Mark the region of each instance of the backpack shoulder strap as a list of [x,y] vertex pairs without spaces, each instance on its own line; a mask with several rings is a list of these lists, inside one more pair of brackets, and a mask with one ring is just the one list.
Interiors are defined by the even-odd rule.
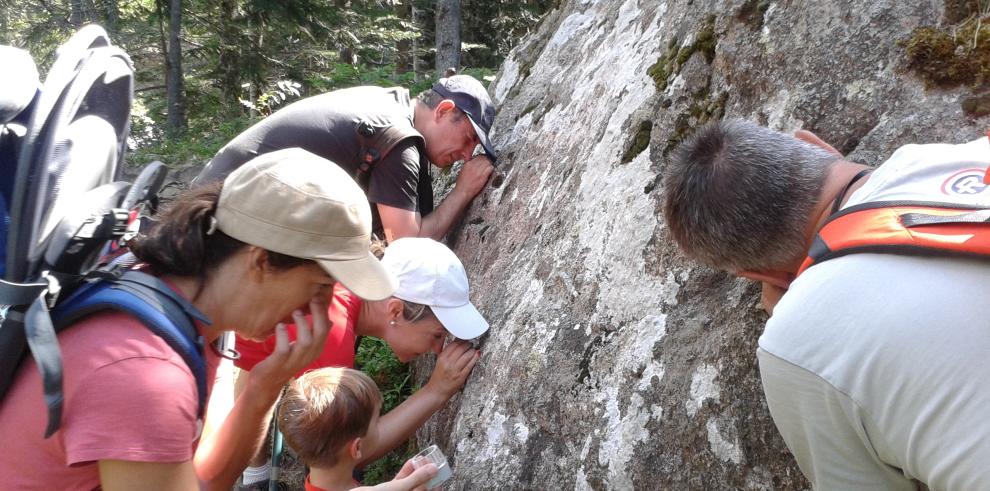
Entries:
[[356,131],[360,144],[359,164],[355,172],[355,179],[365,189],[372,166],[391,152],[400,142],[413,138],[418,146],[422,147],[425,141],[421,134],[410,124],[406,121],[399,123],[382,126],[364,120],[357,122]]
[[864,203],[850,207],[832,215],[817,233],[805,261],[798,270],[799,275],[814,264],[853,253],[864,252],[939,256],[969,256],[990,258],[990,209],[980,206],[971,206],[955,203],[900,201]]
[[35,302],[29,310],[25,324],[32,353],[42,373],[49,418],[45,438],[54,433],[59,427],[63,401],[61,356],[54,334],[85,316],[104,310],[116,310],[132,315],[175,350],[190,368],[196,380],[198,395],[198,413],[201,418],[205,411],[207,386],[203,339],[198,333],[193,320],[208,321],[204,315],[160,280],[147,274],[131,270],[113,280],[100,279],[81,288],[54,309],[49,318],[45,302]]

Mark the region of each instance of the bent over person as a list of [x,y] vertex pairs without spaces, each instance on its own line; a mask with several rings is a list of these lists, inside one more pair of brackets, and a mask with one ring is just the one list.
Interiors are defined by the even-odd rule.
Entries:
[[919,482],[934,490],[969,490],[990,488],[990,362],[990,279],[990,263],[981,259],[933,253],[917,255],[858,252],[822,261],[797,274],[806,256],[826,250],[816,233],[832,212],[848,215],[878,202],[939,202],[979,208],[990,207],[990,192],[980,179],[990,162],[990,145],[985,137],[965,144],[906,145],[875,170],[847,160],[808,132],[798,132],[799,139],[744,121],[726,121],[703,128],[677,149],[665,173],[665,217],[674,240],[688,256],[739,276],[764,282],[764,302],[773,312],[759,341],[758,357],[765,394],[772,417],[801,469],[818,490],[915,490]]
[[[264,438],[261,429],[286,382],[321,353],[329,328],[327,294],[337,281],[367,300],[389,298],[396,286],[369,248],[371,218],[365,196],[341,169],[301,149],[288,149],[259,156],[220,183],[199,187],[179,196],[160,216],[156,228],[129,243],[143,270],[159,278],[198,313],[195,329],[208,344],[228,330],[255,340],[276,335],[276,349],[251,371],[244,392],[227,414],[215,414],[211,403],[203,420],[197,417],[197,383],[188,366],[169,344],[124,312],[102,310],[83,318],[57,334],[64,367],[64,409],[60,428],[49,438],[43,438],[47,418],[41,378],[32,358],[24,361],[8,394],[0,403],[0,434],[17,449],[0,454],[0,480],[6,490],[230,489]],[[427,481],[435,472],[405,469],[401,478],[374,489],[407,490]],[[213,382],[219,363],[219,353],[206,348],[208,380]],[[296,338],[290,343],[285,325],[295,322]],[[285,207],[270,206],[273,199],[282,199]]]
[[[294,102],[246,130],[222,148],[196,179],[196,185],[216,181],[259,154],[290,147],[299,147],[334,162],[354,177],[365,191],[375,213],[374,231],[383,239],[390,240],[408,236],[431,237],[439,241],[487,182],[492,172],[495,153],[488,137],[496,112],[486,90],[476,79],[466,75],[457,75],[440,80],[413,100],[405,88],[357,87],[339,90]],[[428,162],[443,169],[457,161],[465,161],[453,190],[435,210]],[[473,157],[479,143],[486,154]]]

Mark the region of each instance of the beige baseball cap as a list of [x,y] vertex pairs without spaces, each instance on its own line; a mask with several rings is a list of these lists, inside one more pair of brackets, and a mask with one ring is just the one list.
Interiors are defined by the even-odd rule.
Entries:
[[370,300],[381,300],[391,296],[397,285],[369,249],[372,219],[370,207],[366,196],[351,177],[335,163],[299,148],[290,148],[260,155],[235,170],[225,180],[215,215],[218,229],[235,239],[275,252],[316,262],[334,278],[359,297]]

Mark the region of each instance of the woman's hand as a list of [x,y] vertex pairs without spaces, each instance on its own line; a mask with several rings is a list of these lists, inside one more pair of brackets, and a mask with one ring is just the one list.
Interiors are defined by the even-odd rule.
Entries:
[[274,351],[251,370],[249,382],[258,385],[261,390],[273,391],[276,395],[287,382],[298,372],[314,361],[322,353],[331,323],[328,318],[328,299],[321,295],[316,295],[310,301],[309,307],[312,317],[312,325],[308,322],[304,313],[298,309],[291,314],[296,327],[296,341],[290,342],[285,324],[279,324],[275,329],[276,345]]
[[437,358],[437,362],[429,381],[424,389],[433,390],[442,395],[446,400],[463,387],[472,370],[480,357],[480,352],[472,348],[469,342],[459,340],[448,344]]

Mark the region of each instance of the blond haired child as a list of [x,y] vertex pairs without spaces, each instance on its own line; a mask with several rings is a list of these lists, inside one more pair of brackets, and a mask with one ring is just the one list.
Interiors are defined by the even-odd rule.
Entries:
[[362,449],[373,445],[378,434],[377,427],[382,401],[382,397],[374,381],[362,372],[348,368],[333,367],[320,369],[306,373],[290,385],[283,398],[278,413],[278,425],[287,443],[310,469],[305,485],[307,491],[334,491],[349,490],[361,485],[352,478],[355,466],[362,460]]

